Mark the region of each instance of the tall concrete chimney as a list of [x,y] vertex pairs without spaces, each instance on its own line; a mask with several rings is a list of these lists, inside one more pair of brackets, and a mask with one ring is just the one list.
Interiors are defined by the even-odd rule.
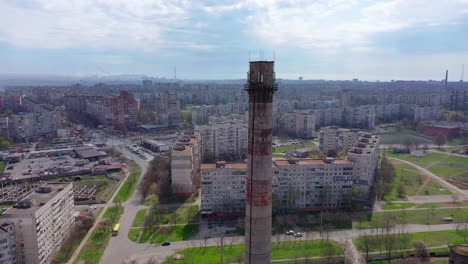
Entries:
[[446,87],[444,87],[446,91],[448,84],[448,70],[446,70],[445,80],[444,85]]
[[275,83],[274,61],[251,61],[247,80],[246,89],[249,94],[249,123],[248,146],[248,174],[246,200],[245,237],[245,263],[252,264],[270,263],[271,255],[271,236],[272,214],[272,108],[273,93],[278,89]]

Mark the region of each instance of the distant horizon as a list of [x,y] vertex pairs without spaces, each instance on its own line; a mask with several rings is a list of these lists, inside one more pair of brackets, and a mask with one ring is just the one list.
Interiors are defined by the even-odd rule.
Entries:
[[[96,79],[104,79],[117,81],[120,78],[136,81],[141,77],[140,81],[147,80],[152,80],[181,81],[245,81],[247,78],[230,78],[220,79],[198,78],[179,78],[175,79],[172,77],[156,76],[152,76],[144,74],[129,74],[121,73],[123,74],[97,75],[77,75],[51,74],[29,73],[31,74],[13,73],[0,73],[0,81],[5,79],[22,80],[29,78],[35,78],[43,80],[63,80],[70,79],[74,80],[81,79],[85,79],[89,80]],[[415,81],[426,82],[430,81],[439,82],[443,82],[445,78],[435,79],[392,79],[380,80],[376,79],[372,80],[366,79],[362,79],[357,77],[349,79],[335,79],[317,78],[309,79],[299,75],[297,78],[283,78],[279,77],[277,72],[277,80],[286,81],[306,82],[309,81],[348,81],[352,82],[355,78],[360,82],[381,82],[404,81]],[[449,75],[448,82],[455,83],[462,81],[459,79],[450,79],[450,73]],[[303,79],[299,81],[298,77],[303,77]]]
[[349,80],[356,78],[371,81],[410,80],[444,80],[446,68],[450,71],[449,79],[456,82],[460,79],[462,64],[468,65],[468,1],[413,0],[357,1],[329,0],[271,0],[135,1],[121,0],[93,1],[87,0],[66,2],[62,1],[33,0],[29,1],[0,1],[0,59],[0,72],[7,74],[55,74],[65,76],[115,75],[125,73],[172,78],[176,66],[178,79],[203,80],[243,79],[248,69],[248,61],[258,59],[275,59],[277,76],[286,79],[296,79],[301,75],[304,79]]

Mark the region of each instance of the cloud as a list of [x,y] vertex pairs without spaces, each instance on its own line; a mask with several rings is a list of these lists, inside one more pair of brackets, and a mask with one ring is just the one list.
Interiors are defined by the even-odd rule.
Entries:
[[80,48],[103,49],[140,49],[150,51],[156,50],[165,44],[164,34],[167,29],[181,27],[187,24],[187,19],[193,14],[189,12],[191,5],[189,0],[174,1],[118,0],[32,0],[30,1],[0,1],[0,15],[2,22],[0,26],[0,40],[20,47],[33,48]]
[[250,27],[250,33],[263,39],[266,44],[270,43],[274,46],[283,45],[316,49],[336,49],[345,47],[360,50],[367,50],[373,47],[372,38],[373,34],[378,33],[395,31],[411,27],[442,25],[456,22],[464,16],[468,7],[468,1],[411,0],[413,1],[399,0],[373,2],[367,1],[352,1],[340,0],[328,1],[320,0],[316,1],[296,0],[246,0],[246,6],[253,11],[246,24]]

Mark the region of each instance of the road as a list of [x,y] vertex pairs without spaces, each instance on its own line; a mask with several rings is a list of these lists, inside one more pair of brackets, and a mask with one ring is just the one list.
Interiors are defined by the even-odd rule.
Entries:
[[[135,247],[132,246],[133,252],[127,258],[121,259],[128,261],[135,260],[141,263],[148,259],[152,258],[160,263],[167,257],[172,255],[175,251],[191,247],[196,247],[205,246],[215,246],[220,244],[220,238],[211,238],[206,240],[201,239],[197,239],[185,241],[173,242],[167,247],[163,247],[159,245],[152,245],[146,244]],[[372,233],[370,229],[354,229],[352,230],[333,231],[329,233],[329,239],[334,240],[339,242],[348,241],[348,244],[352,239]],[[458,224],[423,225],[410,224],[405,227],[409,233],[419,232],[434,231],[453,230],[457,229]],[[244,236],[237,236],[235,237],[224,237],[224,244],[240,244],[244,243]],[[307,237],[309,239],[320,239],[325,237],[320,235],[320,232],[309,232],[303,238]],[[293,239],[291,236],[283,235],[277,235],[273,237],[272,241],[287,241]],[[356,257],[356,248],[349,248],[354,253],[351,255]],[[117,264],[122,262],[113,262]]]
[[[133,220],[138,210],[147,207],[140,205],[140,198],[137,190],[135,190],[132,195],[127,201],[122,203],[125,209],[120,219],[120,228],[119,235],[111,238],[107,247],[101,259],[101,263],[107,263],[111,264],[115,263],[119,263],[124,259],[132,254],[134,249],[131,245],[136,244],[128,239],[128,233],[132,225]],[[146,172],[149,164],[149,161],[142,159],[128,151],[126,148],[119,147],[120,152],[128,158],[133,159],[141,168],[143,176]],[[115,139],[108,139],[108,145],[122,146],[123,142],[119,139],[113,138]],[[137,187],[139,182],[144,178],[140,177]]]
[[[161,262],[165,259],[173,254],[178,250],[190,247],[196,247],[201,245],[212,246],[219,244],[219,238],[200,239],[201,237],[197,236],[191,240],[185,241],[173,242],[169,247],[163,247],[158,244],[140,244],[133,242],[128,239],[128,232],[130,229],[134,218],[139,209],[146,208],[146,206],[140,205],[138,194],[136,190],[127,202],[122,203],[125,209],[120,221],[121,227],[119,235],[111,238],[102,258],[100,263],[107,264],[121,263],[132,260],[143,261],[153,257],[156,261]],[[363,230],[352,230],[334,231],[329,233],[330,240],[331,239],[349,244],[352,239],[367,234],[371,231],[365,229]],[[127,157],[135,160],[138,165],[142,168],[142,175],[146,172],[149,162],[138,157],[120,146],[126,143],[122,139],[114,138],[107,138],[108,144],[116,146]],[[445,224],[441,225],[407,225],[408,232],[418,232],[444,230],[452,230],[457,228],[457,224]],[[454,193],[461,195],[466,199],[466,193],[458,188],[446,182],[436,175],[421,167],[406,161],[394,158],[391,158],[411,165],[426,173],[437,181],[443,186]],[[239,244],[244,243],[244,237],[241,236],[225,238],[225,244]],[[320,232],[310,232],[306,237],[309,239],[321,239]],[[284,235],[275,236],[274,241],[280,240],[280,241],[292,239],[288,236]],[[350,254],[356,258],[356,249],[349,246],[350,248]],[[105,209],[113,203],[108,202],[98,217],[100,220]],[[79,250],[77,250],[69,263],[73,263]],[[92,232],[92,229],[81,243],[84,244]],[[116,191],[110,201],[112,201],[118,191]]]
[[98,216],[97,216],[93,225],[87,233],[85,237],[83,239],[80,244],[75,251],[70,259],[67,263],[70,264],[74,263],[79,253],[84,246],[86,242],[89,238],[95,229],[102,218],[105,212],[108,207],[113,206],[112,202],[122,186],[125,181],[128,177],[130,173],[127,172],[125,177],[121,182],[114,192],[113,194],[106,204],[102,205],[101,204],[102,209]]

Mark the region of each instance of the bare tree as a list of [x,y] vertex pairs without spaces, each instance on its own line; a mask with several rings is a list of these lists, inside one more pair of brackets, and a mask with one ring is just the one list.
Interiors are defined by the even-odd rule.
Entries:
[[421,241],[415,241],[414,244],[415,249],[416,253],[416,255],[421,261],[425,261],[429,256],[428,250],[426,245]]

